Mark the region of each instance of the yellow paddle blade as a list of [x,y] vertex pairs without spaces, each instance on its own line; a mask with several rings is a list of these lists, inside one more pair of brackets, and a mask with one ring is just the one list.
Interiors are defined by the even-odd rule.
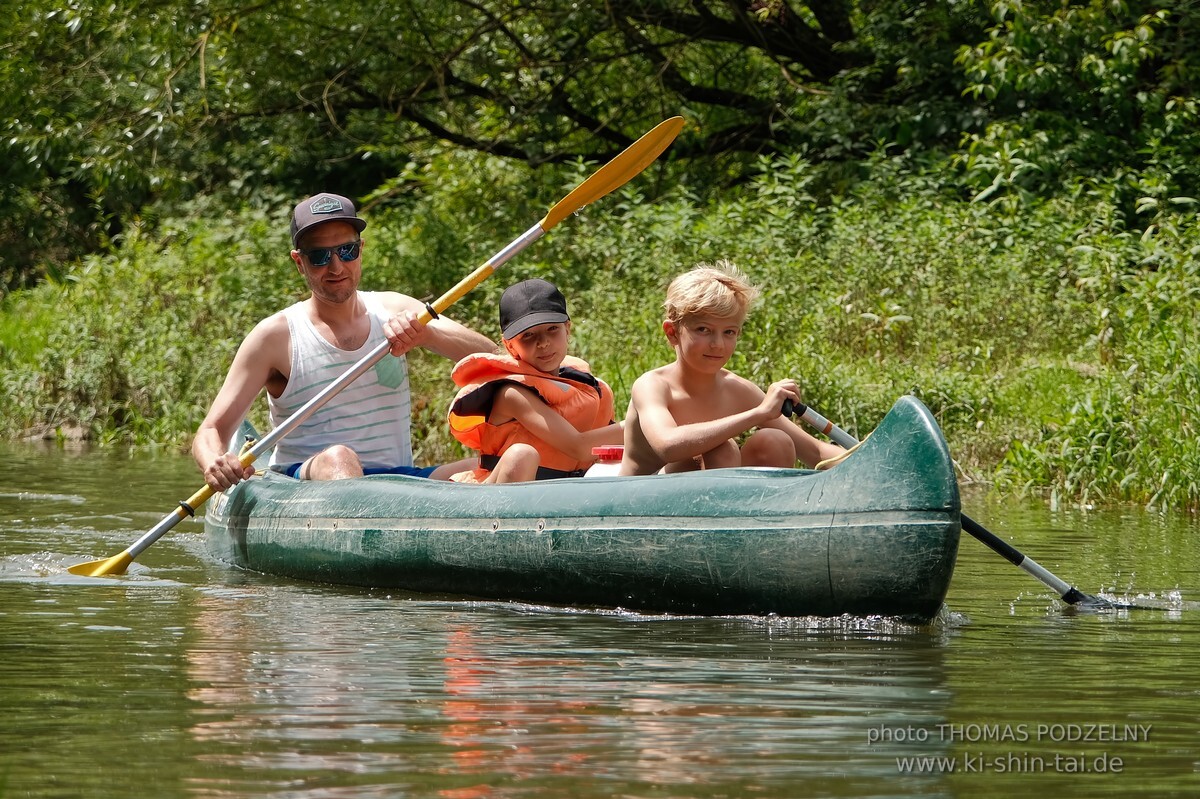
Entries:
[[[83,563],[67,568],[70,573],[89,576],[123,575],[130,563],[143,551],[182,520],[192,515],[213,493],[212,488],[206,484],[186,502],[181,502],[177,508],[167,515],[154,527],[121,553],[106,560]],[[239,458],[245,466],[251,464],[256,456],[248,451]]]
[[664,121],[645,134],[585,180],[552,207],[541,221],[512,242],[435,301],[418,317],[421,324],[427,324],[435,315],[443,312],[490,276],[501,266],[568,216],[590,203],[612,192],[639,174],[663,152],[677,136],[684,126],[684,118],[676,116]]
[[583,207],[618,188],[640,173],[672,143],[684,126],[684,118],[677,116],[664,121],[645,134],[552,207],[539,224],[545,232]]
[[77,564],[67,569],[72,574],[95,577],[113,574],[119,575],[125,573],[128,567],[133,561],[131,554],[128,550],[107,559]]

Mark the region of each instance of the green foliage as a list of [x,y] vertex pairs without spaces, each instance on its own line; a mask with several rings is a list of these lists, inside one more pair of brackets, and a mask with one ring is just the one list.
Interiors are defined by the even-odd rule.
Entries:
[[152,197],[191,178],[175,157],[186,150],[194,127],[179,124],[161,100],[182,88],[173,81],[195,30],[187,17],[142,7],[137,14],[122,5],[81,0],[64,5],[32,0],[14,0],[0,9],[0,35],[4,55],[0,63],[0,162],[4,163],[10,188],[0,198],[0,292],[32,284],[43,271],[53,277],[63,262],[104,247],[125,224],[135,224]]
[[[1138,201],[1199,195],[1197,104],[1191,92],[1200,71],[1196,48],[1200,10],[1185,0],[1165,2],[830,3],[621,0],[602,4],[457,0],[436,4],[354,0],[334,4],[210,3],[176,0],[126,4],[78,0],[64,6],[41,0],[14,0],[0,9],[0,154],[12,185],[0,198],[0,291],[31,285],[82,255],[105,251],[127,226],[150,227],[158,216],[179,217],[195,195],[225,194],[237,204],[330,189],[404,211],[407,194],[460,149],[539,167],[605,159],[665,116],[682,113],[690,123],[647,197],[684,182],[697,197],[711,197],[755,174],[759,157],[802,158],[819,167],[832,195],[848,193],[876,152],[935,160],[951,155],[962,196],[1028,208],[1081,177],[1124,184],[1118,212],[1134,227]],[[891,320],[887,305],[870,312]]]
[[[1200,462],[1197,434],[1200,423],[1200,373],[1197,300],[1200,296],[1200,238],[1194,213],[1155,213],[1154,220],[1139,236],[1130,232],[1097,237],[1095,244],[1078,248],[1082,255],[1069,275],[1093,307],[1094,328],[1086,343],[1104,369],[1076,394],[1071,405],[1045,417],[1044,427],[1029,440],[1013,448],[1001,467],[1002,486],[1050,487],[1063,496],[1082,502],[1126,500],[1162,507],[1200,507],[1200,483],[1195,476]],[[1146,211],[1157,211],[1153,203],[1146,202]]]
[[[1118,176],[1130,169],[1162,184],[1167,193],[1194,196],[1200,192],[1200,173],[1197,166],[1197,104],[1192,90],[1200,73],[1200,57],[1194,45],[1200,29],[1200,9],[1188,2],[1149,3],[1133,1],[1048,4],[1003,0],[992,3],[993,23],[984,40],[959,46],[956,60],[967,80],[967,95],[980,101],[989,121],[983,130],[967,132],[958,160],[963,185],[979,200],[1028,202],[1032,196],[1047,196],[1066,180],[1092,176]],[[1128,223],[1135,212],[1132,205],[1118,209]]]
[[230,224],[210,228],[202,223],[164,225],[162,239],[152,241],[134,228],[120,240],[115,255],[85,258],[61,283],[47,283],[11,302],[15,325],[31,326],[33,334],[5,349],[3,384],[12,401],[3,419],[8,436],[42,428],[82,427],[99,441],[177,442],[198,423],[243,332],[284,301],[283,283],[271,274],[285,268],[286,245],[277,222],[249,209]]

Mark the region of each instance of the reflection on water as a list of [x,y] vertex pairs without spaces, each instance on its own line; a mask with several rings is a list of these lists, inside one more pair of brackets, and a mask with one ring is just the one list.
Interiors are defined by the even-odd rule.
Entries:
[[1200,548],[1192,519],[1127,512],[1053,514],[1038,504],[997,506],[968,497],[972,516],[1083,590],[1153,607],[1147,610],[1079,614],[977,542],[965,537],[947,607],[932,625],[916,628],[885,619],[692,618],[470,602],[297,583],[229,570],[206,559],[196,522],[186,522],[145,553],[123,578],[70,576],[67,565],[118,553],[199,485],[185,458],[11,450],[0,459],[0,796],[177,797],[781,797],[1193,796],[1200,773],[1196,636],[1200,629]]
[[266,593],[203,596],[193,627],[200,632],[187,654],[194,700],[204,706],[190,733],[205,744],[227,744],[223,754],[208,757],[221,768],[210,795],[219,795],[229,773],[285,770],[300,758],[308,774],[339,773],[389,780],[398,772],[421,774],[420,782],[443,796],[470,786],[475,796],[505,795],[503,785],[533,781],[535,793],[567,782],[573,795],[603,795],[651,784],[720,784],[736,795],[755,786],[783,786],[827,774],[831,760],[840,764],[849,795],[879,795],[896,774],[884,747],[867,745],[866,730],[872,723],[930,725],[940,721],[951,696],[942,684],[941,647],[930,646],[931,634],[879,620],[876,633],[809,632],[795,623],[574,613],[514,606],[435,603],[356,597],[350,614],[343,596],[277,587]]

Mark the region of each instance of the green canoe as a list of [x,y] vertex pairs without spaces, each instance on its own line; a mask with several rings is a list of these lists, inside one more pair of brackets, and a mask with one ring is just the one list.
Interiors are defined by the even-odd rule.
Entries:
[[254,478],[213,499],[204,518],[208,547],[215,558],[246,569],[316,582],[394,588],[441,595],[698,614],[883,615],[923,622],[938,613],[953,573],[960,532],[960,499],[946,442],[927,408],[912,396],[900,399],[870,437],[842,463],[827,471],[743,468],[640,477],[589,477],[497,486],[466,485],[400,476],[374,476],[334,482],[299,481],[274,473]]

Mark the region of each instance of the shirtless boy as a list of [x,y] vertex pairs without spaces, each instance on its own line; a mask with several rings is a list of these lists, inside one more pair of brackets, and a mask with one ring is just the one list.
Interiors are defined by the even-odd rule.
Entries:
[[[801,401],[797,385],[793,379],[778,380],[765,390],[724,368],[734,352],[746,316],[759,292],[732,263],[721,261],[712,266],[702,265],[676,278],[669,287],[664,304],[666,315],[662,328],[676,354],[675,361],[644,374],[635,381],[625,422],[622,476],[741,466],[794,467],[798,460],[811,467],[844,451],[836,445],[812,437],[780,413],[785,400]],[[752,430],[740,447],[735,439]]]

